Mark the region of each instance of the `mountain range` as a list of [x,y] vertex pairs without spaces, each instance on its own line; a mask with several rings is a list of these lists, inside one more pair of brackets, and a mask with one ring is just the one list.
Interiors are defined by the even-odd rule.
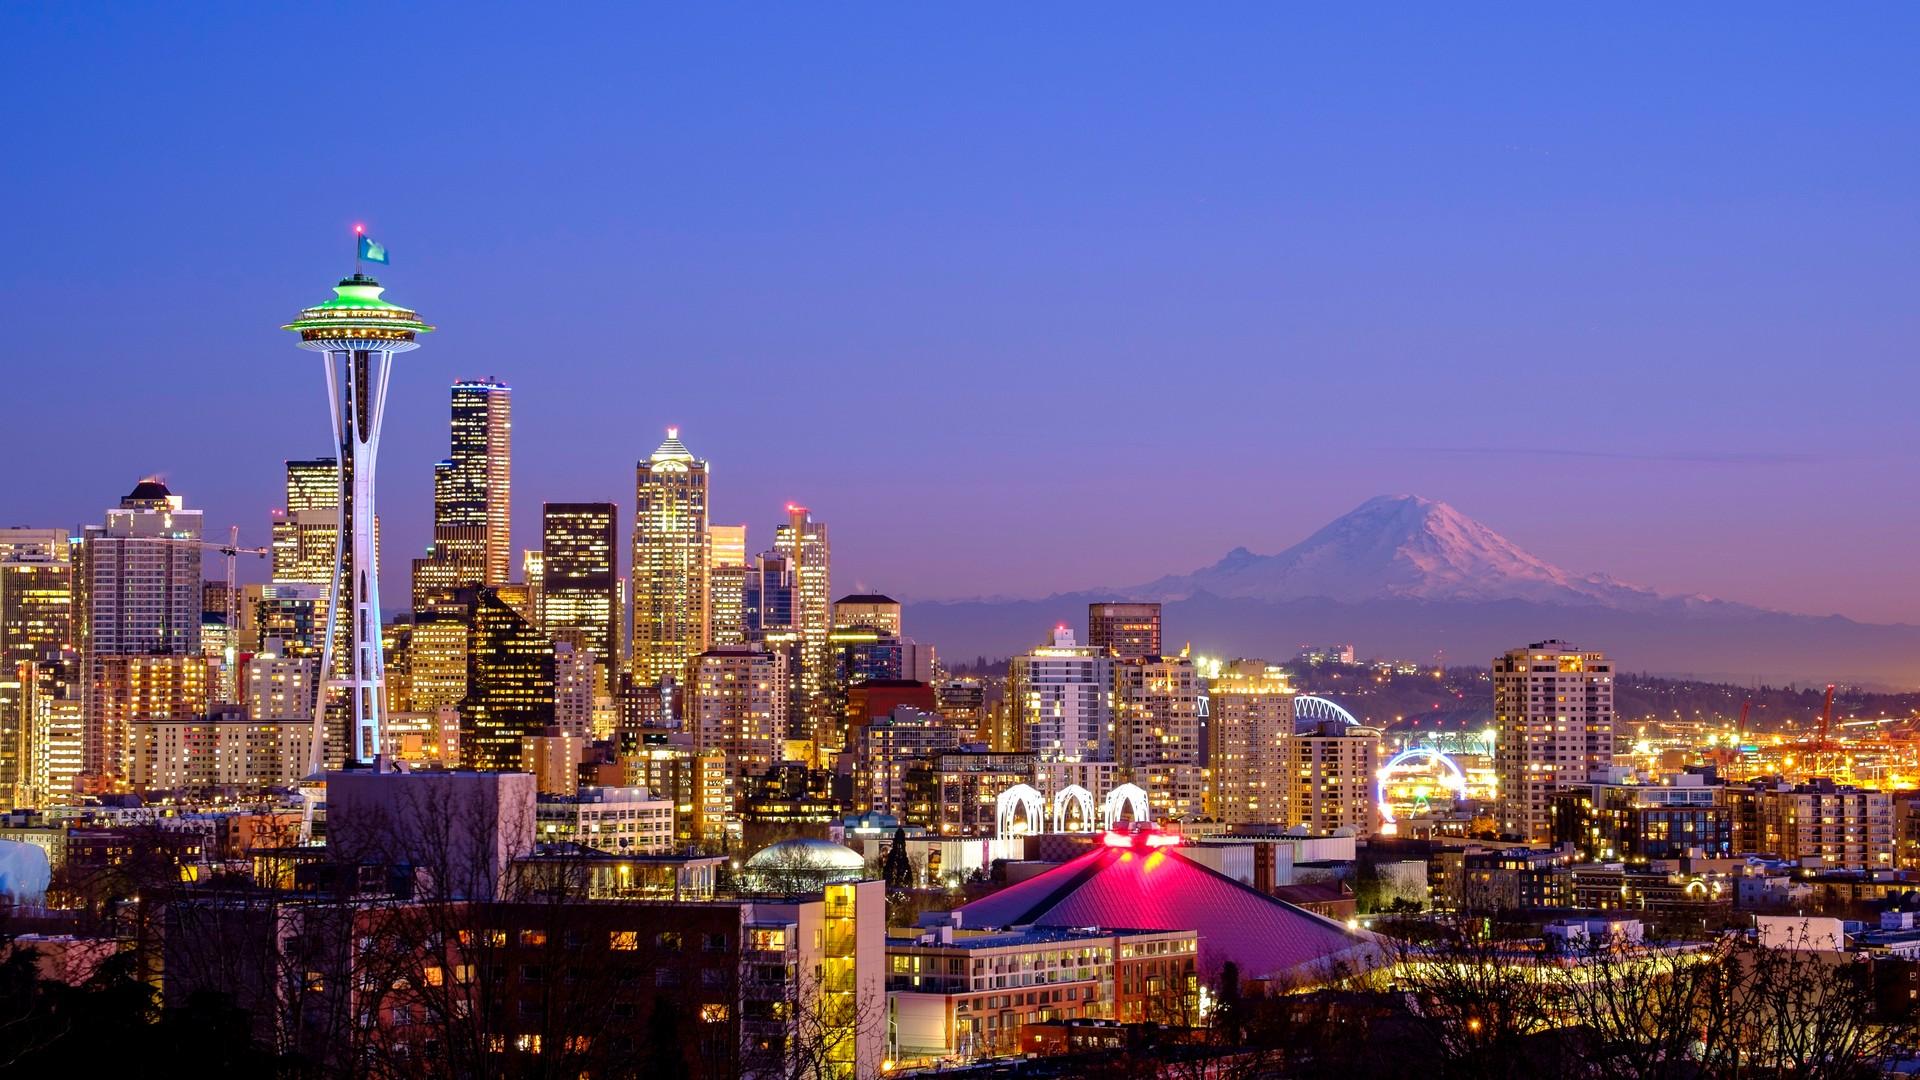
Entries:
[[947,658],[1001,657],[1026,650],[1058,622],[1084,628],[1087,603],[1120,600],[1160,601],[1169,651],[1187,643],[1206,654],[1290,659],[1302,645],[1352,642],[1361,655],[1483,665],[1506,649],[1553,637],[1611,653],[1622,669],[1748,682],[1839,681],[1886,687],[1920,686],[1920,626],[1860,623],[1843,617],[1799,615],[1704,596],[1664,594],[1598,574],[1578,575],[1548,562],[1444,503],[1412,495],[1376,496],[1282,552],[1263,556],[1240,546],[1207,567],[1141,584],[1022,600],[1004,599],[910,603],[906,612],[909,635],[937,643]]

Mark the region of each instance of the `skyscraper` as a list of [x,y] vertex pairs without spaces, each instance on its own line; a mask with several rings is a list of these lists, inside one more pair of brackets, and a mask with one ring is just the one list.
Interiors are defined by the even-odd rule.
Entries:
[[850,594],[834,602],[832,609],[832,627],[837,630],[858,627],[867,627],[898,637],[902,636],[901,604],[890,597],[879,594]]
[[1043,761],[1112,761],[1113,750],[1111,738],[1113,685],[1112,659],[1102,649],[1076,644],[1074,631],[1063,625],[1054,629],[1052,643],[1010,660],[1007,690],[1007,707],[1012,711],[1011,726],[1021,748]]
[[776,529],[775,549],[786,558],[793,582],[793,629],[798,641],[799,670],[795,676],[807,732],[819,745],[841,747],[828,685],[832,676],[829,637],[831,630],[830,551],[826,524],[814,521],[806,507],[788,504],[788,522]]
[[598,659],[591,651],[580,646],[580,630],[566,629],[552,639],[555,669],[555,689],[554,722],[562,734],[582,739],[591,737],[596,686]]
[[63,805],[77,800],[78,781],[84,768],[85,722],[81,692],[81,663],[78,651],[69,645],[51,650],[21,669],[25,729],[31,735],[22,801],[33,806]]
[[33,663],[72,641],[73,582],[69,540],[64,530],[0,529],[0,798],[9,807],[25,805],[32,778],[32,742],[34,737],[28,707],[29,679]]
[[669,428],[666,439],[649,457],[636,465],[636,510],[633,543],[633,674],[637,681],[654,686],[667,679],[686,680],[689,660],[706,650],[709,641],[707,596],[708,544],[708,463],[694,457],[678,437],[678,428]]
[[1089,604],[1089,644],[1121,659],[1134,660],[1163,655],[1161,607],[1159,603],[1108,603]]
[[1200,687],[1192,659],[1182,656],[1115,662],[1114,747],[1116,760],[1132,771],[1132,781],[1147,791],[1154,816],[1175,819],[1198,817],[1202,809],[1201,732],[1199,709]]
[[[412,311],[382,300],[383,287],[375,280],[357,272],[334,287],[335,297],[305,311],[284,328],[300,334],[302,348],[323,354],[337,457],[341,532],[328,603],[329,627],[346,626],[344,635],[326,632],[312,754],[317,769],[328,756],[368,762],[380,752],[385,699],[375,528],[375,462],[394,355],[417,348],[417,335],[433,330]],[[324,715],[336,689],[345,694],[339,754],[325,754]],[[337,674],[332,652],[343,646],[348,657]]]
[[1211,709],[1207,731],[1210,774],[1205,808],[1211,818],[1233,824],[1285,822],[1288,793],[1288,741],[1294,732],[1294,691],[1283,669],[1258,660],[1237,660],[1225,665],[1211,682],[1209,698]]
[[795,613],[794,581],[787,558],[778,551],[768,551],[760,554],[746,576],[743,594],[743,614],[748,642],[757,642],[789,636],[793,633]]
[[746,525],[720,526],[709,526],[708,581],[710,639],[714,646],[744,644],[749,640],[746,604],[747,579],[751,571],[747,558]]
[[618,619],[616,505],[612,503],[548,503],[543,506],[539,601],[540,623],[549,636],[557,637],[566,630],[578,630],[579,640],[601,666],[615,667],[620,652]]
[[497,586],[509,582],[511,569],[510,515],[511,477],[511,388],[490,378],[455,382],[451,388],[451,437],[449,458],[435,466],[435,527],[478,528],[480,583]]
[[272,518],[272,574],[274,583],[330,584],[337,561],[340,483],[336,461],[331,458],[286,460],[285,507]]
[[1612,765],[1615,721],[1612,664],[1603,652],[1582,651],[1565,641],[1547,640],[1499,656],[1493,662],[1494,722],[1497,738],[1495,755],[1500,833],[1542,842],[1550,839],[1552,797],[1562,785],[1606,782]]
[[459,705],[461,758],[465,768],[488,770],[523,770],[523,739],[541,733],[555,722],[555,664],[553,647],[549,639],[501,598],[495,588],[483,586],[466,591],[469,600],[466,692]]
[[129,774],[126,717],[110,687],[124,681],[108,668],[116,661],[131,657],[162,658],[196,657],[200,650],[202,591],[202,512],[184,509],[182,500],[156,479],[143,480],[106,515],[104,523],[87,527],[75,572],[76,591],[86,596],[82,615],[83,709],[85,720],[84,770],[91,784],[105,791],[125,784]]
[[425,557],[412,560],[411,597],[412,610],[416,615],[440,609],[459,610],[462,606],[459,595],[462,590],[482,583],[486,572],[485,566],[487,531],[483,526],[436,525]]

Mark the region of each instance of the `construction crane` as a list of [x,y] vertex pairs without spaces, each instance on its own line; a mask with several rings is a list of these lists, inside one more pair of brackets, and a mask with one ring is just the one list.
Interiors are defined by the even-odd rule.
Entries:
[[[225,556],[225,620],[229,643],[237,643],[238,621],[238,600],[236,579],[236,560],[239,555],[246,554],[264,558],[271,554],[271,548],[243,547],[239,545],[239,530],[237,525],[230,527],[228,543],[223,543],[199,539],[164,537],[141,538],[147,541],[191,546],[220,553]],[[229,690],[238,694],[238,672],[229,672],[235,683]]]

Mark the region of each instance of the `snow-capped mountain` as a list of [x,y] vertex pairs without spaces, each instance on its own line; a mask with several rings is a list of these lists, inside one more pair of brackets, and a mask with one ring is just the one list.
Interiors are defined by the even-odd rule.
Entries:
[[1136,586],[1089,590],[1037,599],[924,602],[909,605],[906,616],[916,638],[937,643],[944,656],[1004,657],[1038,644],[1056,623],[1083,626],[1088,603],[1121,600],[1162,600],[1168,647],[1188,644],[1213,655],[1290,657],[1303,642],[1352,641],[1367,655],[1402,657],[1445,655],[1474,663],[1526,642],[1556,637],[1607,650],[1630,670],[1712,675],[1735,682],[1757,679],[1867,682],[1890,686],[1920,686],[1920,626],[1862,624],[1842,617],[1792,614],[1701,596],[1664,595],[1599,574],[1574,574],[1526,551],[1493,530],[1440,502],[1405,495],[1376,497],[1278,554],[1260,555],[1239,547],[1209,567]]
[[1375,496],[1294,546],[1274,555],[1258,555],[1241,546],[1207,568],[1116,591],[1152,599],[1175,600],[1205,592],[1222,598],[1276,601],[1322,598],[1348,603],[1395,598],[1435,601],[1491,602],[1509,600],[1639,610],[1678,600],[1598,575],[1578,576],[1546,561],[1444,503],[1412,495]]

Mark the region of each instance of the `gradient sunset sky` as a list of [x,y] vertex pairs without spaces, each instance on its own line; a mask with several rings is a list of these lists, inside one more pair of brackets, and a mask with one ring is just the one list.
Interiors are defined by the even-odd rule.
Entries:
[[0,94],[8,103],[0,288],[9,316],[1,523],[78,526],[156,471],[216,526],[264,544],[284,459],[328,452],[320,364],[277,328],[351,268],[350,227],[359,220],[393,252],[388,294],[442,327],[396,376],[379,467],[390,607],[428,534],[431,463],[446,454],[448,383],[493,374],[515,386],[515,549],[536,543],[540,501],[615,500],[631,513],[633,465],[673,423],[714,469],[714,521],[747,523],[757,551],[789,499],[809,504],[833,531],[836,592],[870,587],[909,597],[1042,594],[1187,571],[1238,545],[1275,552],[1374,494],[1408,491],[1447,501],[1551,561],[1661,588],[1878,621],[1920,621],[1920,443],[1915,434],[1920,328],[1920,9],[1910,5],[1633,7],[1204,5],[302,6],[12,4],[0,9]]

